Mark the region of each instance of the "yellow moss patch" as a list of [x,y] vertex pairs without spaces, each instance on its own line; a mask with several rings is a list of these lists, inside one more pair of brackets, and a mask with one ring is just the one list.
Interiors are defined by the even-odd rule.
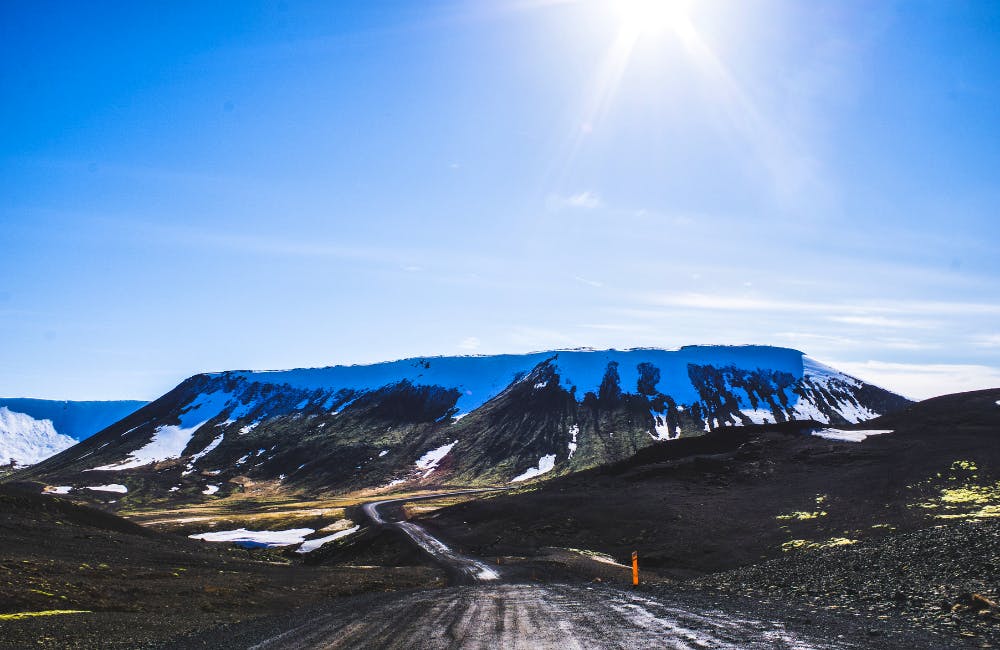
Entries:
[[807,549],[819,549],[856,544],[858,540],[840,537],[835,537],[827,540],[819,541],[800,539],[791,540],[786,542],[781,545],[781,549],[786,552],[794,550]]
[[775,516],[777,520],[807,520],[816,519],[828,515],[827,511],[815,511],[811,512],[797,511],[788,514]]
[[45,610],[47,611],[23,612],[7,614],[0,614],[0,621],[9,620],[18,620],[35,617],[73,614],[92,613],[90,610]]
[[989,504],[995,501],[1000,501],[1000,483],[991,486],[969,485],[958,488],[946,489],[941,491],[940,501],[944,503],[967,504]]
[[[950,464],[948,475],[936,474],[938,481],[933,477],[921,483],[908,487],[912,489],[919,488],[937,490],[937,495],[922,502],[910,504],[911,508],[934,510],[933,516],[938,519],[961,520],[991,518],[1000,517],[1000,482],[992,483],[982,483],[978,473],[979,467],[974,460],[955,460]],[[940,481],[948,481],[943,486]]]

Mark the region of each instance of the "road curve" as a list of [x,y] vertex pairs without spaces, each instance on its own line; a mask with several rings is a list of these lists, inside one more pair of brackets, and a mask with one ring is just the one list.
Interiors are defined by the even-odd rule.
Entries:
[[363,504],[362,510],[372,523],[379,526],[394,527],[402,531],[422,550],[454,576],[458,577],[460,583],[473,583],[497,581],[502,577],[498,569],[480,560],[460,554],[432,535],[420,525],[409,521],[388,520],[378,508],[386,505],[466,494],[482,493],[496,491],[503,488],[492,488],[446,492],[414,497],[383,500]]

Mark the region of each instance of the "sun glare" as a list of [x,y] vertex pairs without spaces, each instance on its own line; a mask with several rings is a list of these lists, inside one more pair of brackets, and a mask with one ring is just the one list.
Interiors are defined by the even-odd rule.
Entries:
[[610,0],[621,21],[623,29],[636,34],[652,34],[675,28],[678,24],[686,19],[688,4],[685,0]]

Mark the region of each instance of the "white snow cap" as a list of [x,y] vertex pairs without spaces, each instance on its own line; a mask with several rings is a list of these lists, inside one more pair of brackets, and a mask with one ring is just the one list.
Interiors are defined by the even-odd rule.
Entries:
[[76,444],[78,442],[70,437],[58,433],[49,419],[38,420],[26,414],[12,411],[6,407],[0,407],[0,464],[5,464],[11,460],[23,465],[39,462]]

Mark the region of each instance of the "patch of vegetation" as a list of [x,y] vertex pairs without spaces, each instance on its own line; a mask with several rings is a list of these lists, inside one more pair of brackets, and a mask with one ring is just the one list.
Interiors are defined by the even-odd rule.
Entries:
[[907,486],[911,489],[932,490],[931,495],[925,500],[914,503],[910,507],[934,511],[933,516],[938,519],[947,519],[970,520],[1000,517],[1000,481],[992,482],[985,481],[977,474],[979,468],[976,462],[971,460],[957,460],[952,462],[945,473],[938,473],[932,478],[915,485]]
[[15,620],[19,620],[28,618],[49,616],[75,614],[92,613],[90,610],[44,610],[46,611],[23,612],[4,614],[0,614],[0,621]]
[[827,516],[828,512],[819,508],[827,499],[827,495],[820,495],[815,496],[816,509],[812,511],[797,511],[786,514],[778,515],[774,518],[780,521],[798,520],[799,521],[816,519]]
[[859,540],[840,537],[836,537],[825,540],[818,541],[802,539],[796,539],[786,542],[781,545],[781,549],[786,552],[796,550],[808,550],[829,548],[856,544]]

